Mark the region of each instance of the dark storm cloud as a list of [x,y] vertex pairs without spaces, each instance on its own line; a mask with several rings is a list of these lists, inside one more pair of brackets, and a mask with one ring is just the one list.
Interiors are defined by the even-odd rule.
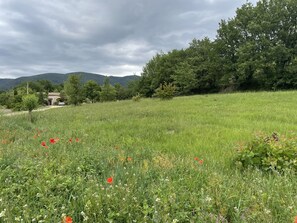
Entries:
[[49,1],[45,0],[0,0],[0,78],[32,75],[47,72],[59,72],[63,73],[75,71],[84,71],[115,75],[140,74],[143,65],[157,52],[162,51],[166,52],[175,48],[185,48],[193,38],[199,39],[207,36],[214,39],[220,19],[226,19],[235,15],[235,9],[244,3],[244,0],[231,1],[227,0],[110,0],[106,1],[100,0],[69,0],[65,1],[53,0]]

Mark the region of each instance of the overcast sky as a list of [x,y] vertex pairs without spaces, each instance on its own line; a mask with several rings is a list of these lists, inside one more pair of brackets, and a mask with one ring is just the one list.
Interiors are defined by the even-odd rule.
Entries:
[[[215,38],[217,28],[221,19],[227,19],[234,16],[236,8],[244,4],[247,0],[64,0],[0,0],[0,78],[13,78],[34,75],[49,72],[64,73],[76,71],[92,72],[107,75],[122,76],[135,74],[140,75],[142,68],[149,59],[161,50],[165,52],[175,49],[186,48],[193,38],[200,39],[204,37]],[[249,0],[254,4],[256,0]]]

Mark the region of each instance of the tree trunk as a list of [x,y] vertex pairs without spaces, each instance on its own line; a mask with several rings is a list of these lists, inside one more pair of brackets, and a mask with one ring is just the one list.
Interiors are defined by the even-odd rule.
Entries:
[[29,111],[29,119],[31,123],[33,122],[32,115],[32,111]]

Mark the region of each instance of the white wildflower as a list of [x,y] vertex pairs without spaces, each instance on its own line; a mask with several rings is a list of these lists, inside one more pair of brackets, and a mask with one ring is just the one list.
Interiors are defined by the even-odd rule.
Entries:
[[6,209],[4,209],[0,214],[0,218],[5,216]]
[[209,202],[213,199],[211,197],[207,196],[205,199],[206,202]]

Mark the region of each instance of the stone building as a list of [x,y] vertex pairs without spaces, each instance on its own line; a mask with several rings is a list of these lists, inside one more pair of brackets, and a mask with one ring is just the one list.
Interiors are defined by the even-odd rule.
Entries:
[[60,93],[58,92],[49,92],[48,95],[48,105],[54,105],[58,103],[58,102],[57,100],[61,98]]

